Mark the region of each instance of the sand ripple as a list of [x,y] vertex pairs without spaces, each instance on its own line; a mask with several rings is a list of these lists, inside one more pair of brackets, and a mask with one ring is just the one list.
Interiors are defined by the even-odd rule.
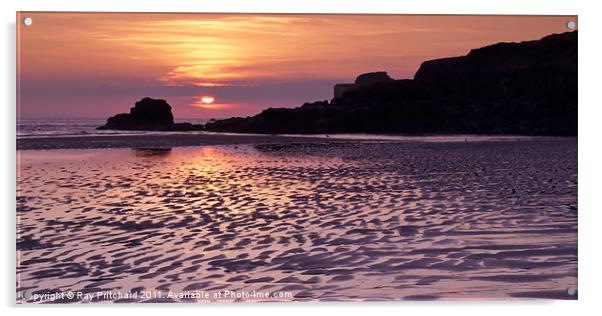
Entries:
[[[577,286],[577,145],[575,139],[547,141],[401,144],[367,143],[296,144],[189,147],[158,150],[109,149],[81,150],[20,151],[17,203],[18,295],[25,290],[35,293],[58,291],[272,291],[291,292],[293,297],[284,300],[374,300],[535,297],[570,299],[565,289]],[[106,301],[192,301],[188,299],[139,298]]]

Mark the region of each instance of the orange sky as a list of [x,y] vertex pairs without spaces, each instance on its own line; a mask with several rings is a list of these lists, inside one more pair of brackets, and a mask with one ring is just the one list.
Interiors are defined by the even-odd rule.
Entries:
[[[331,99],[332,85],[337,82],[351,82],[358,74],[374,71],[387,71],[393,78],[411,78],[423,60],[466,54],[470,49],[502,41],[516,41],[536,39],[549,34],[567,31],[566,22],[577,18],[569,16],[433,16],[371,15],[167,14],[62,13],[22,13],[17,17],[19,22],[26,16],[33,18],[33,26],[18,25],[18,41],[20,97],[20,112],[23,117],[103,117],[128,110],[135,101],[145,96],[165,98],[173,107],[176,117],[221,117],[235,115],[253,115],[268,106],[297,106],[306,101]],[[198,101],[205,95],[215,96],[215,103],[210,105]]]

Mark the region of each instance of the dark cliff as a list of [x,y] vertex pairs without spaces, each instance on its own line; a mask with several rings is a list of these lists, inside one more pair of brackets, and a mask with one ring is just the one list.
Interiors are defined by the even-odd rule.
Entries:
[[378,83],[389,82],[394,80],[389,77],[387,73],[383,71],[376,72],[361,74],[356,78],[354,83],[341,83],[334,86],[334,98],[342,97],[344,93],[355,90],[359,88],[371,86]]
[[348,90],[332,100],[309,103],[294,109],[268,109],[253,117],[220,120],[205,125],[206,130],[252,133],[450,133],[553,135],[577,135],[577,31],[567,33],[550,35],[539,40],[516,43],[500,43],[473,50],[464,56],[431,60],[423,63],[412,80],[386,80]]

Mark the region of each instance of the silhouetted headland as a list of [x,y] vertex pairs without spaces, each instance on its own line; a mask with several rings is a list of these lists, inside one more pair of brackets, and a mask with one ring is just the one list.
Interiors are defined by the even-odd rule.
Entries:
[[515,43],[500,43],[473,50],[464,56],[424,61],[413,79],[393,80],[384,71],[360,75],[353,84],[339,84],[334,87],[335,99],[304,104],[296,108],[268,108],[256,116],[243,118],[238,117],[214,121],[205,125],[206,130],[224,132],[253,133],[295,133],[302,134],[325,133],[341,133],[472,134],[577,135],[577,31],[560,34],[554,34],[538,40]]
[[538,40],[515,43],[500,43],[472,50],[465,56],[438,59],[423,62],[413,79],[394,80],[384,71],[359,75],[354,82],[334,85],[334,99],[308,103],[296,108],[269,108],[252,117],[236,117],[208,122],[205,126],[188,123],[174,123],[171,107],[166,101],[147,98],[138,101],[130,111],[110,117],[101,129],[175,131],[205,130],[219,132],[282,134],[366,133],[385,134],[508,134],[577,136],[577,31],[560,34],[554,34]]
[[165,100],[159,99],[154,99],[146,97],[135,103],[135,106],[131,108],[129,113],[122,113],[108,118],[105,125],[98,127],[98,129],[127,130],[145,130],[168,131],[179,131],[202,130],[204,125],[187,123],[174,123],[174,118],[171,111],[171,107]]

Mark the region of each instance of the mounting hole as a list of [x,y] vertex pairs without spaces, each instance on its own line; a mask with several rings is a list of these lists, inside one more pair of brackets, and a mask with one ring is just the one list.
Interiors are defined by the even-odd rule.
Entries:
[[31,292],[26,290],[27,291],[23,291],[22,294],[23,298],[27,299],[27,300],[31,299],[33,295],[32,294]]
[[569,287],[567,290],[567,294],[570,296],[574,296],[576,293],[576,289],[572,287]]
[[23,21],[24,25],[29,26],[30,26],[34,23],[33,22],[32,18],[28,17],[24,18]]
[[576,24],[575,21],[569,21],[566,23],[566,27],[571,30],[574,30],[576,28]]

